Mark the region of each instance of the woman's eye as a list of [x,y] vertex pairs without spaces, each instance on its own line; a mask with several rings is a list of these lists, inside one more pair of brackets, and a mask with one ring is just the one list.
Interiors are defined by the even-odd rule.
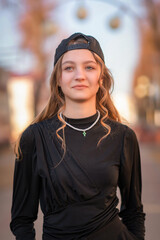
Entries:
[[65,69],[63,70],[70,71],[74,68],[72,66],[68,66],[64,68]]
[[95,68],[92,66],[86,66],[87,71],[88,70],[91,70]]

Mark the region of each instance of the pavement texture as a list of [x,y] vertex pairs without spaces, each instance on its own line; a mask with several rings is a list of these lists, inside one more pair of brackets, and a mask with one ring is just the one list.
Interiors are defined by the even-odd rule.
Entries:
[[[142,197],[144,208],[146,215],[146,235],[145,240],[160,240],[160,144],[140,143],[141,158],[142,166],[142,174],[143,188]],[[6,146],[0,147],[0,210],[1,214],[0,215],[0,240],[13,240],[15,239],[11,232],[9,227],[10,219],[10,214],[12,194],[12,186],[14,165],[14,161],[13,148]],[[39,211],[38,219],[35,223],[36,233],[36,240],[42,240],[42,221],[43,217],[41,211]]]

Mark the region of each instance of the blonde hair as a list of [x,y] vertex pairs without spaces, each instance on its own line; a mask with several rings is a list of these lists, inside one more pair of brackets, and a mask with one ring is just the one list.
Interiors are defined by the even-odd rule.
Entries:
[[[106,125],[105,120],[109,118],[110,119],[116,121],[121,122],[121,118],[111,98],[111,92],[113,89],[113,83],[114,83],[112,75],[109,70],[105,65],[101,58],[99,56],[92,52],[93,55],[97,63],[100,65],[101,69],[101,73],[99,79],[99,89],[96,96],[96,108],[100,113],[102,117],[101,117],[100,121],[101,125],[105,128],[106,133],[99,141],[97,145],[98,146],[103,139],[109,135],[111,131],[111,127],[107,124]],[[56,130],[56,134],[59,139],[61,140],[64,153],[62,158],[62,160],[64,156],[66,151],[66,147],[64,130],[66,126],[66,124],[64,120],[60,118],[60,112],[62,112],[65,108],[65,100],[64,95],[61,89],[58,84],[58,80],[60,79],[62,70],[61,66],[62,64],[62,60],[63,56],[61,56],[57,62],[51,75],[50,82],[50,97],[46,106],[43,110],[43,111],[38,114],[31,124],[37,123],[46,119],[48,119],[52,117],[56,114],[57,114],[58,118],[61,122],[62,126]],[[15,145],[15,153],[18,159],[20,156],[20,141],[22,134],[21,134],[18,139]],[[63,131],[63,136],[62,138],[59,134],[60,129],[61,130]],[[79,42],[81,40],[79,39],[74,41]],[[61,161],[57,164],[59,165]],[[71,44],[75,44],[75,42],[74,43]]]

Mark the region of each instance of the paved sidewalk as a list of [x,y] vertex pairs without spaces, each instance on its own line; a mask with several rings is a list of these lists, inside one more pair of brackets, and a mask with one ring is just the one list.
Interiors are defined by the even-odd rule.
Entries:
[[[144,206],[144,210],[146,213],[146,240],[160,240],[160,224],[159,226],[160,218],[160,159],[160,146],[156,145],[147,144],[141,144],[142,171],[143,183],[143,197],[142,195]],[[9,228],[10,216],[10,212],[12,189],[12,183],[14,163],[14,157],[11,148],[0,149],[0,210],[1,214],[0,219],[0,240],[14,240],[15,238],[11,233]],[[39,214],[39,218],[36,222],[37,237],[36,240],[41,240],[42,228],[42,214]]]
[[146,213],[146,240],[159,240],[160,238],[160,145],[142,145],[141,143],[141,148],[142,168],[142,172],[143,188],[142,197],[144,206],[144,210]]

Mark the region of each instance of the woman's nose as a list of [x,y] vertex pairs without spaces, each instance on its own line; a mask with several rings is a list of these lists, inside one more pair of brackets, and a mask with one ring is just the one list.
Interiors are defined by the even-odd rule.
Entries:
[[85,79],[85,73],[83,68],[81,67],[77,67],[75,73],[75,79],[77,80],[81,80]]

